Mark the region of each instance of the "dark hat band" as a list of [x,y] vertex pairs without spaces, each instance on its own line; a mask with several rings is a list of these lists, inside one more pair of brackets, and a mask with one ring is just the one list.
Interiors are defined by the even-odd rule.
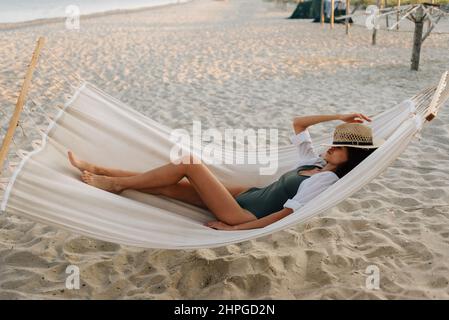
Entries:
[[331,144],[338,145],[350,145],[367,146],[373,146],[373,143],[371,142],[367,142],[351,141],[347,141],[345,142],[334,142]]

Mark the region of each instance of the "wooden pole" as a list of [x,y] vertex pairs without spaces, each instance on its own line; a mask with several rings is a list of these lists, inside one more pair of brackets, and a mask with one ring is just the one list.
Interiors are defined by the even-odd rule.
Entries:
[[419,5],[418,9],[416,11],[414,19],[415,21],[414,39],[413,44],[413,48],[411,62],[411,70],[413,70],[418,71],[419,67],[420,55],[420,53],[422,42],[423,27],[424,23],[423,19],[424,15],[424,11],[422,5]]
[[[375,22],[377,22],[375,19],[374,23],[372,37],[372,45],[376,45],[377,39],[377,23]],[[378,1],[376,3],[378,8],[380,5],[380,0],[376,0]]]
[[334,12],[335,0],[331,0],[331,10],[330,25],[331,29],[335,28],[334,27]]
[[[345,14],[348,16],[350,14],[350,0],[346,0],[346,10]],[[349,17],[347,17],[345,20],[346,31],[346,35],[349,35]]]
[[[388,30],[389,26],[389,16],[387,13],[386,18],[386,27]],[[388,8],[388,0],[385,0],[385,4],[384,2],[385,8]]]
[[[400,13],[399,11],[401,3],[401,0],[397,0],[397,22],[399,22],[400,17]],[[399,23],[397,23],[396,28],[398,31],[399,29]]]
[[324,26],[324,0],[321,0],[320,16],[320,20],[321,26]]
[[25,76],[19,96],[17,100],[14,112],[9,124],[9,126],[1,147],[0,152],[0,174],[2,171],[4,162],[8,154],[9,147],[13,139],[14,134],[15,130],[19,123],[20,115],[28,93],[34,71],[39,58],[40,52],[45,42],[45,38],[41,37],[38,40]]

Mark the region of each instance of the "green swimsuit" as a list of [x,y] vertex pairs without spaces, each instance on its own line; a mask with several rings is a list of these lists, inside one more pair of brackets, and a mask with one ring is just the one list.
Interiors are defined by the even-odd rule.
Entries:
[[299,171],[303,170],[307,170],[321,167],[314,165],[305,165],[296,169],[289,171],[281,176],[278,180],[265,187],[261,188],[254,187],[237,196],[236,200],[241,207],[253,213],[257,218],[261,218],[272,213],[282,210],[284,204],[287,200],[292,198],[297,194],[299,186],[303,181],[311,177],[309,176],[299,175]]

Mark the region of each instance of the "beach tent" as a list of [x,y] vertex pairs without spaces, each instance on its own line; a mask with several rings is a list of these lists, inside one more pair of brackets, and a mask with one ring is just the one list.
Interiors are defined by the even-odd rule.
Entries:
[[[72,167],[67,159],[67,151],[71,150],[88,161],[114,167],[140,172],[162,165],[170,161],[170,152],[175,143],[170,138],[172,129],[145,116],[90,83],[84,82],[54,118],[33,151],[22,153],[23,159],[8,183],[1,205],[1,210],[10,214],[22,215],[43,223],[91,237],[121,244],[150,248],[187,249],[217,247],[260,237],[294,226],[330,209],[350,196],[384,171],[402,152],[422,128],[424,123],[431,120],[449,97],[449,73],[445,72],[437,86],[426,89],[395,106],[388,106],[372,118],[370,125],[375,136],[385,140],[384,144],[354,169],[322,193],[286,217],[263,228],[248,230],[230,231],[216,230],[202,225],[215,218],[209,211],[169,198],[128,190],[120,194],[110,193],[83,183],[79,178],[79,171]],[[275,181],[286,171],[293,169],[298,160],[298,153],[295,145],[287,145],[276,149],[257,151],[264,154],[277,152],[278,167],[274,175],[260,175],[261,164],[240,164],[236,161],[208,165],[213,173],[227,185],[235,184],[235,178],[249,186],[263,186]],[[321,143],[331,142],[332,135],[314,140],[318,152],[322,152]],[[195,155],[201,154],[201,145],[192,150]],[[248,157],[250,151],[244,151],[237,157]],[[235,154],[224,154],[228,159]]]
[[[313,22],[320,22],[321,0],[308,0],[298,4],[295,10],[289,18],[292,19],[313,19]],[[334,17],[345,15],[346,13],[346,5],[345,1],[335,0],[334,11]],[[331,1],[325,0],[324,3],[324,20],[326,23],[330,22],[331,10]],[[343,23],[346,21],[343,19],[341,20],[335,20],[335,23]],[[349,22],[352,23],[352,19],[349,19]]]

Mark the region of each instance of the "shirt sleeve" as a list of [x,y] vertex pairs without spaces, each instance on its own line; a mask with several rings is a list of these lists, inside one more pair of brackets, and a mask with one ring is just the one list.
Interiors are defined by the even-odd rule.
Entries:
[[301,183],[298,189],[297,193],[292,199],[288,199],[284,204],[284,208],[289,208],[295,211],[320,194],[339,179],[337,175],[333,172],[328,171],[326,172],[321,172],[314,175],[309,178]]
[[311,138],[309,133],[307,129],[299,133],[292,135],[290,138],[291,142],[297,147],[299,158],[299,160],[295,167],[298,167],[304,165],[311,165],[318,164],[322,166],[324,161],[316,152],[313,147]]

